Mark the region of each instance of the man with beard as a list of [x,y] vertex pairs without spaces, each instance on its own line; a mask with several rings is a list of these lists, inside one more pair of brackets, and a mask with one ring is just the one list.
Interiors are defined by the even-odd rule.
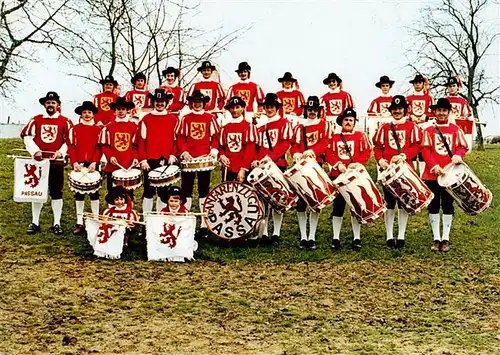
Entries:
[[325,113],[327,122],[331,122],[333,128],[338,129],[341,127],[335,127],[336,118],[343,113],[345,109],[350,108],[354,108],[354,103],[352,98],[350,94],[342,90],[342,79],[335,73],[329,73],[327,77],[323,80],[323,84],[328,86],[329,91],[321,97],[321,103],[325,108]]
[[[61,103],[59,95],[55,92],[48,92],[45,97],[39,99],[40,104],[44,106],[46,112],[32,118],[23,129],[21,133],[26,149],[35,160],[50,159],[49,184],[49,192],[51,199],[51,204],[54,217],[53,225],[49,230],[56,235],[64,234],[60,222],[63,204],[62,195],[64,180],[64,157],[66,156],[68,149],[67,143],[69,138],[69,133],[72,126],[71,121],[59,113],[58,109]],[[34,234],[41,231],[39,219],[43,203],[36,203],[32,202],[32,223],[28,226],[27,234]]]
[[[260,105],[264,99],[264,93],[260,86],[250,80],[251,70],[251,66],[246,62],[240,62],[235,72],[239,75],[240,81],[231,86],[228,91],[227,98],[237,96],[243,99],[246,104],[246,112],[248,113],[244,118],[251,123],[252,113],[261,111]],[[230,102],[226,102],[227,105]]]
[[303,114],[303,106],[305,103],[305,99],[302,93],[298,88],[298,82],[296,78],[289,72],[285,72],[282,78],[278,78],[278,82],[282,85],[282,89],[276,93],[283,105],[283,114],[288,118],[294,120]]

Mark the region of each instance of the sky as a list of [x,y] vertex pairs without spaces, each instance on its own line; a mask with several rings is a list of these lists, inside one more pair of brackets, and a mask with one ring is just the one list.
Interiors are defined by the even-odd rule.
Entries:
[[[252,66],[252,80],[261,85],[265,92],[275,92],[281,88],[277,80],[286,71],[290,71],[299,81],[301,90],[305,96],[325,94],[327,88],[321,82],[330,72],[335,72],[342,78],[344,89],[353,96],[358,113],[364,113],[372,99],[380,93],[374,85],[383,74],[396,81],[392,94],[408,94],[412,87],[408,82],[415,74],[407,66],[405,51],[413,41],[407,30],[419,15],[419,9],[432,0],[406,1],[384,0],[350,0],[270,1],[254,0],[242,1],[214,0],[201,2],[198,15],[192,21],[200,28],[214,28],[222,25],[225,32],[252,24],[250,30],[212,61],[220,69],[222,84],[226,87],[237,81],[235,70],[239,62],[246,61]],[[11,115],[11,122],[24,122],[42,110],[37,100],[48,91],[55,90],[62,96],[64,113],[76,121],[73,110],[81,101],[90,99],[89,93],[97,93],[98,87],[66,75],[67,69],[49,53],[41,53],[44,61],[26,68],[25,80],[15,91],[17,99],[13,102],[0,98],[0,122],[5,122],[7,116]],[[485,134],[500,134],[500,120],[494,120],[495,113],[500,117],[500,107],[488,104],[481,110],[482,120],[487,122]],[[492,54],[488,59],[488,67],[493,75],[500,78],[500,39],[493,47]],[[500,20],[500,11],[498,6],[492,15]],[[122,91],[129,89],[127,80]]]

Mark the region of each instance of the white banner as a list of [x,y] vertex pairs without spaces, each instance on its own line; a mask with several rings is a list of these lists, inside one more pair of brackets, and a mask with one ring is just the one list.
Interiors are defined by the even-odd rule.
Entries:
[[178,216],[158,215],[153,214],[145,216],[147,248],[148,260],[154,260],[184,262],[187,259],[192,261],[194,252],[197,248],[197,243],[194,239],[196,224],[196,217],[192,216]]
[[91,246],[93,247],[95,256],[111,259],[119,259],[123,251],[124,237],[126,225],[125,223],[105,223],[89,219],[86,219],[85,224],[87,233],[87,237]]
[[39,161],[29,158],[26,159],[20,158],[15,159],[14,176],[14,202],[34,202],[43,203],[47,201],[48,197],[48,187],[50,163],[48,159],[46,159]]

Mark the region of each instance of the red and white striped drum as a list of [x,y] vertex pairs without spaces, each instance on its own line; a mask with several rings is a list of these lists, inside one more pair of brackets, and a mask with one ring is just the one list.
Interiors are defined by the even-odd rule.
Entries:
[[350,207],[352,215],[362,224],[371,223],[384,214],[386,210],[385,203],[382,195],[379,191],[368,173],[364,167],[351,168],[339,176],[332,182],[337,186],[338,190]]
[[313,211],[318,212],[323,208],[331,204],[337,195],[338,193],[336,190],[334,185],[326,173],[316,161],[315,159],[308,158],[300,160],[292,167],[284,173],[284,177],[290,184],[295,191],[309,206]]
[[417,174],[406,161],[403,162],[390,164],[388,168],[379,174],[378,182],[388,190],[399,202],[401,207],[410,214],[415,214],[421,211],[428,206],[433,199],[434,195]]
[[249,183],[253,186],[266,202],[270,204],[272,208],[278,211],[283,212],[296,205],[297,197],[285,179],[282,172],[270,158],[267,156],[260,161],[259,166],[252,170],[247,179]]
[[466,214],[475,215],[487,209],[490,205],[492,201],[492,192],[486,188],[479,179],[466,164],[449,164],[444,168],[445,174],[438,177],[438,182],[440,186],[444,187],[457,202],[459,207],[463,209]]

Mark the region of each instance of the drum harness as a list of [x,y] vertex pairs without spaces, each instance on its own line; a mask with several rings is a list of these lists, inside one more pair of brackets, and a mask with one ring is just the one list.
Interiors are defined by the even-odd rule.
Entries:
[[399,154],[401,154],[402,151],[400,143],[394,126],[394,123],[391,122],[390,124],[390,128],[392,133],[397,147],[398,153]]
[[344,133],[340,133],[340,136],[342,141],[349,156],[350,162],[353,163],[353,158],[352,154],[351,149],[347,143],[343,134]]
[[447,141],[444,136],[440,129],[439,128],[437,124],[434,124],[434,126],[440,137],[445,147],[450,158],[454,157],[453,156],[453,155]]

